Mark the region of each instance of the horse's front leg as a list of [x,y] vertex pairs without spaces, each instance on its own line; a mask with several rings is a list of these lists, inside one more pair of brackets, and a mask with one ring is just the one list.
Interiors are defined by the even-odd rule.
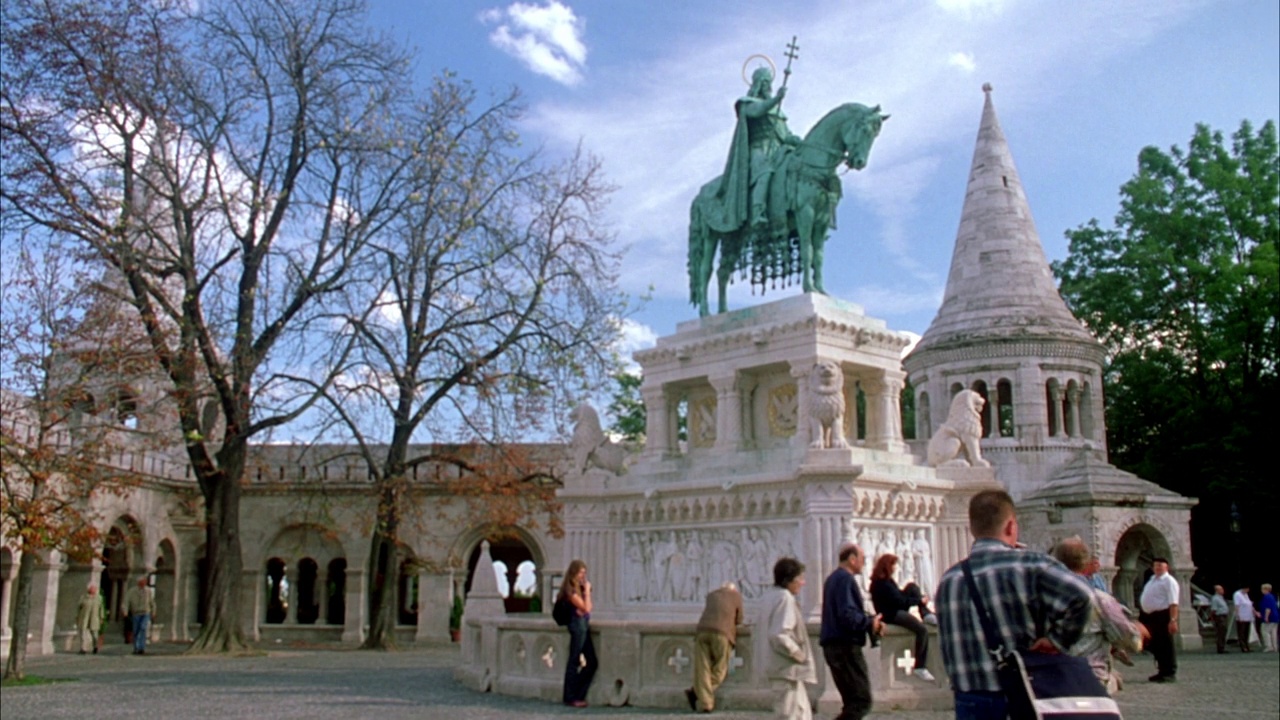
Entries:
[[714,260],[717,242],[716,236],[709,231],[704,234],[702,241],[704,251],[698,268],[699,290],[698,298],[699,316],[704,317],[710,314],[708,299],[709,284],[714,271]]
[[825,244],[827,237],[827,231],[825,227],[820,228],[815,225],[812,229],[812,255],[813,283],[814,291],[821,294],[826,294],[823,282],[823,271]]

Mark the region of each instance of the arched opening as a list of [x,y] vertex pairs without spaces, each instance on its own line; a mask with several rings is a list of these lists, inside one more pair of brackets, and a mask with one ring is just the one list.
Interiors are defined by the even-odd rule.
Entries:
[[398,574],[397,593],[397,624],[402,625],[416,626],[418,619],[419,595],[419,579],[418,564],[416,560],[410,557],[401,561]]
[[[537,571],[536,562],[532,552],[520,537],[501,537],[489,538],[491,556],[494,562],[495,572],[501,577],[495,577],[500,591],[504,591],[504,605],[507,613],[530,612],[533,595],[536,595],[537,581]],[[529,595],[521,595],[510,590],[519,586],[519,567],[526,562],[533,566],[535,592]],[[470,593],[481,548],[481,543],[477,542],[469,557],[464,593]]]
[[[130,576],[135,572],[135,566],[139,564],[135,557],[140,535],[139,531],[128,518],[121,518],[113,524],[107,534],[102,551],[103,564],[99,579],[99,586],[108,615],[108,621],[123,620],[126,612],[124,605],[125,594],[129,587]],[[136,572],[141,573],[143,568],[137,567]]]
[[998,421],[999,437],[1014,437],[1014,419],[1012,389],[1012,383],[1007,379],[1001,379],[997,382],[996,401],[996,406]]
[[326,597],[326,623],[332,625],[343,625],[345,621],[346,570],[347,564],[345,558],[336,558],[328,562],[325,587]]
[[265,624],[283,624],[287,616],[289,583],[286,575],[286,563],[278,557],[272,557],[267,561],[264,576],[267,598],[265,618]]
[[112,392],[112,410],[116,423],[130,429],[136,429],[138,425],[138,410],[139,404],[137,394],[127,387],[119,387]]
[[174,625],[176,601],[176,563],[174,546],[167,538],[158,545],[154,580],[156,615],[153,622],[155,636],[159,638],[162,631],[170,640],[178,637]]
[[1152,526],[1144,523],[1128,528],[1118,541],[1115,552],[1114,564],[1117,569],[1115,578],[1112,584],[1112,592],[1118,600],[1131,607],[1136,606],[1136,600],[1140,597],[1142,589],[1152,572],[1151,567],[1152,560],[1157,557],[1162,557],[1170,561],[1170,572],[1174,571],[1172,554],[1168,541],[1160,531]]
[[984,401],[983,409],[980,414],[980,418],[982,426],[982,438],[992,437],[992,428],[993,424],[991,418],[993,413],[994,407],[988,392],[988,386],[984,380],[975,380],[972,384],[970,389],[977,393]]
[[1081,433],[1079,407],[1081,400],[1081,389],[1076,380],[1072,379],[1067,382],[1065,394],[1063,400],[1063,418],[1065,433],[1068,437],[1078,438]]
[[296,594],[297,599],[296,622],[300,624],[315,624],[319,618],[320,610],[317,589],[318,573],[319,569],[318,564],[314,559],[307,557],[299,561],[297,565]]
[[209,575],[209,566],[204,547],[200,547],[198,558],[195,563],[196,569],[195,587],[196,595],[196,610],[195,621],[202,626],[207,621],[208,607]]

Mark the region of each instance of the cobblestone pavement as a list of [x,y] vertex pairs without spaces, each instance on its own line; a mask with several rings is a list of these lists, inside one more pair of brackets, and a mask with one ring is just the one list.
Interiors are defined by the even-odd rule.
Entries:
[[[451,670],[458,661],[457,647],[438,647],[389,653],[326,649],[270,649],[265,656],[240,658],[185,657],[182,646],[157,644],[143,657],[131,656],[123,646],[108,647],[102,656],[62,654],[28,660],[28,674],[67,682],[3,689],[3,720],[71,718],[146,718],[150,720],[216,718],[272,718],[414,720],[509,720],[550,717],[598,718],[625,717],[669,719],[690,717],[691,713],[637,708],[593,708],[578,711],[552,703],[471,692],[454,683]],[[1159,686],[1144,681],[1152,670],[1149,657],[1138,658],[1138,667],[1127,669],[1128,685],[1118,698],[1126,720],[1212,720],[1216,718],[1280,718],[1280,654],[1196,653],[1180,655],[1179,683]],[[954,717],[948,712],[883,712],[871,716],[896,720],[942,720]],[[768,712],[716,712],[723,720],[765,720]]]

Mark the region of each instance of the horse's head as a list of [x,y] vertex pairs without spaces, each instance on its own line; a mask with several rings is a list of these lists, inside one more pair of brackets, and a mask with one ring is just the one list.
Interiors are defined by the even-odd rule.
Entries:
[[843,132],[843,140],[847,155],[846,164],[850,169],[859,170],[865,168],[872,144],[880,132],[883,124],[890,116],[886,114],[881,114],[879,105],[870,108],[855,104],[855,112]]

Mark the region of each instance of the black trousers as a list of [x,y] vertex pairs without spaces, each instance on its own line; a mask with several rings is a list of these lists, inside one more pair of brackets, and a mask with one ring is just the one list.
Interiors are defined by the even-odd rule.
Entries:
[[[598,661],[590,633],[588,621],[585,617],[575,615],[567,626],[570,634],[569,653],[566,659],[563,701],[567,703],[578,701],[585,701],[590,685],[598,667]],[[585,658],[585,666],[580,659]]]
[[906,611],[899,610],[892,618],[888,617],[883,618],[884,622],[902,627],[909,630],[915,634],[915,660],[914,669],[926,668],[929,642],[928,631],[925,624]]
[[1171,616],[1170,610],[1166,609],[1150,613],[1141,613],[1139,620],[1149,631],[1151,636],[1147,646],[1154,657],[1157,665],[1157,674],[1166,677],[1175,677],[1177,669],[1176,657],[1173,639],[1168,628]]
[[843,645],[823,646],[823,654],[836,686],[842,698],[843,706],[841,714],[835,720],[860,720],[868,714],[872,705],[871,687],[866,664],[861,647]]

